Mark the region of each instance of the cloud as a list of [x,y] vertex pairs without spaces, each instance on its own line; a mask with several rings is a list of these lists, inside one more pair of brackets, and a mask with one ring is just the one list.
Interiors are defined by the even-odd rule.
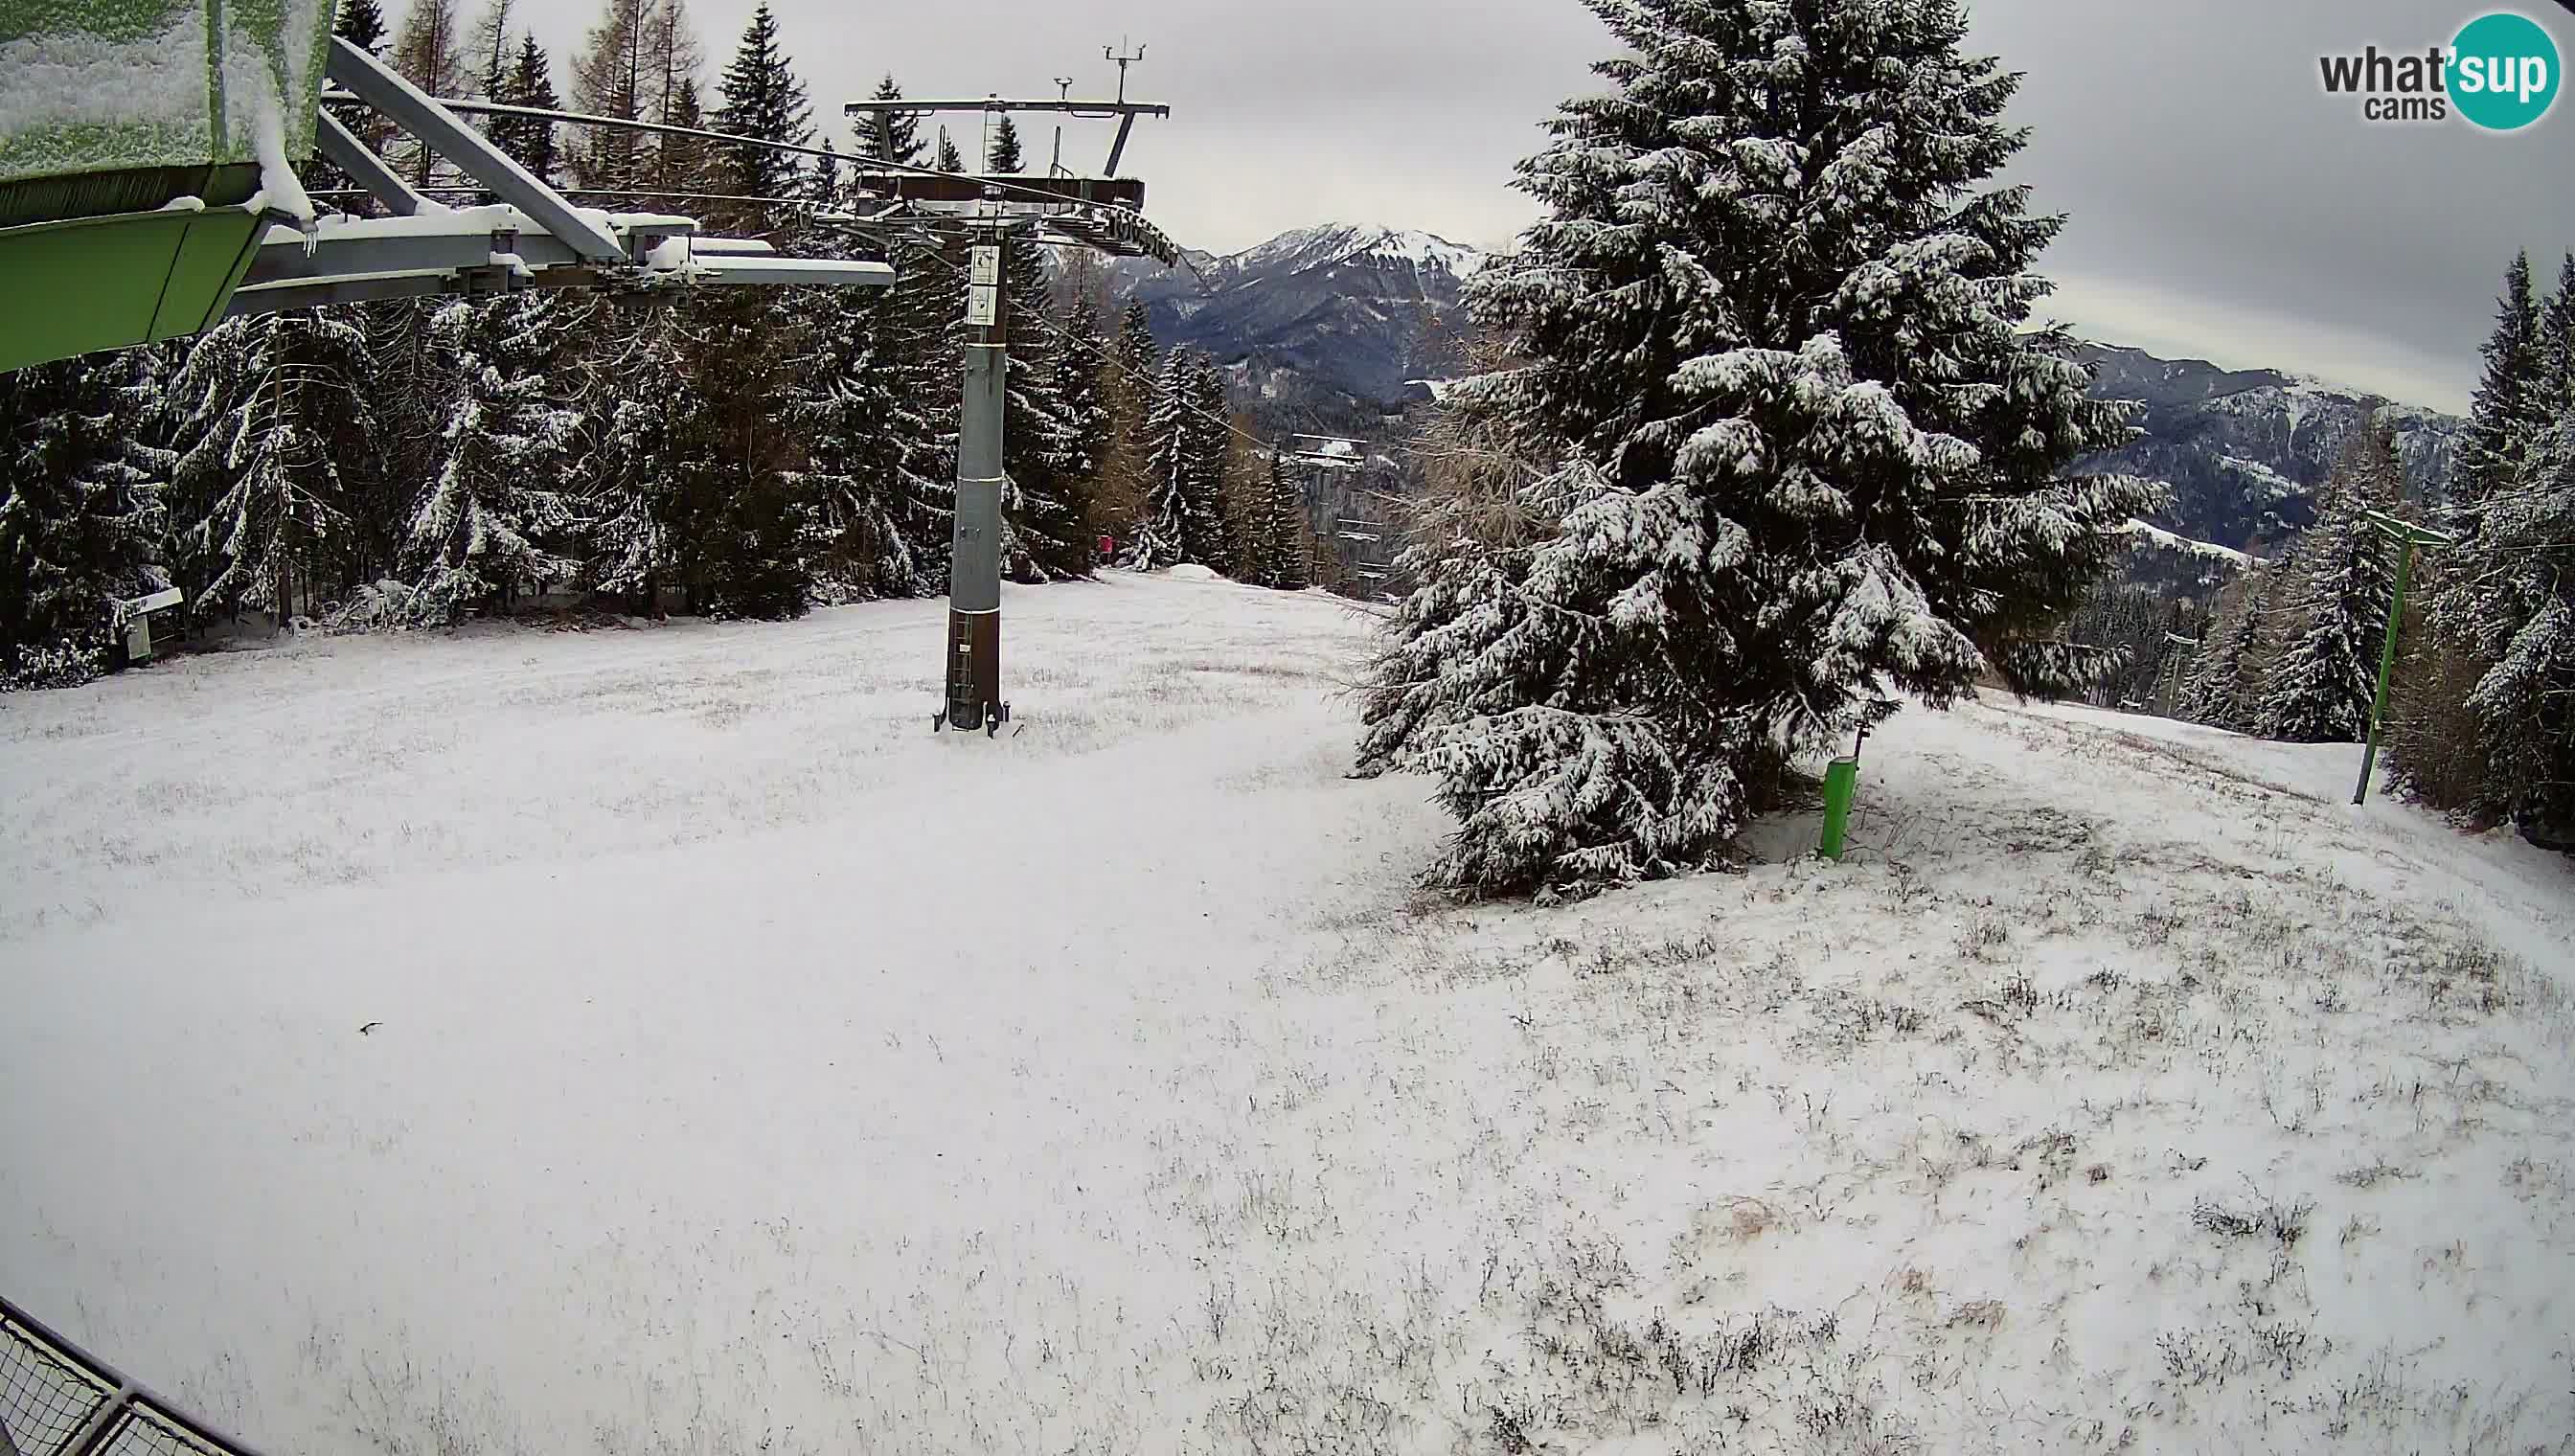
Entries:
[[[2033,133],[2012,174],[2071,223],[2041,267],[2065,281],[2063,305],[2182,353],[2297,369],[2455,407],[2472,384],[2503,265],[2518,247],[2548,256],[2575,245],[2575,101],[2527,134],[2489,135],[2464,125],[2369,126],[2354,100],[2323,95],[2317,57],[2370,45],[2414,51],[2442,40],[2486,7],[2399,0],[1981,0],[1971,8],[1972,41],[2026,76],[2010,115]],[[1573,0],[1327,0],[1253,6],[1194,0],[854,7],[843,0],[777,0],[785,39],[827,122],[889,70],[915,95],[1057,94],[1056,77],[1073,77],[1077,95],[1115,88],[1101,47],[1130,37],[1149,46],[1130,83],[1136,95],[1175,106],[1171,120],[1140,122],[1127,169],[1149,180],[1152,215],[1183,244],[1225,251],[1324,220],[1397,224],[1484,246],[1505,243],[1535,212],[1509,185],[1512,163],[1543,143],[1539,128],[1559,99],[1597,86],[1587,67],[1615,50],[1603,26]],[[561,60],[596,16],[592,4],[520,0],[520,12]],[[750,16],[750,0],[696,0],[692,14],[718,68]],[[1069,161],[1096,168],[1109,140],[1099,123],[1075,123],[1065,138]],[[2575,56],[2575,21],[2536,3],[2523,5]],[[1048,155],[1055,123],[1026,118],[1033,154]]]

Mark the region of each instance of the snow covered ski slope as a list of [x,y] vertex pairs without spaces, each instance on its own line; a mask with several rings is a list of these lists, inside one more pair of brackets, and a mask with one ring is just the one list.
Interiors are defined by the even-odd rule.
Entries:
[[1868,744],[1851,862],[1798,861],[1813,815],[1762,825],[1755,866],[1549,908],[1425,904],[1408,882],[1446,827],[1415,780],[1345,780],[1362,618],[1330,599],[1126,575],[1009,597],[1005,669],[1024,734],[933,737],[941,603],[844,608],[795,624],[352,640],[174,662],[75,692],[0,698],[0,1290],[271,1453],[501,1453],[2565,1450],[2575,1422],[2574,890],[2563,861],[2347,798],[2353,750],[2284,748],[2132,718],[1996,705],[1901,717]]

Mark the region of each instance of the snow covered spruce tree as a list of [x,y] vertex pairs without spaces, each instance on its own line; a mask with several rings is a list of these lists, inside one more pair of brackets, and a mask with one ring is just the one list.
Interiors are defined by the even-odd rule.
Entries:
[[375,481],[382,431],[376,368],[365,329],[344,309],[318,309],[228,320],[192,343],[172,389],[178,456],[175,468],[177,566],[192,603],[202,609],[246,607],[272,613],[279,627],[390,565],[366,528],[370,508],[393,509]]
[[2391,431],[2375,422],[2352,441],[2323,493],[2317,521],[2299,541],[2290,562],[2286,637],[2264,674],[2255,729],[2263,736],[2297,742],[2350,742],[2365,735],[2392,589],[2393,563],[2390,546],[2364,519],[2365,512],[2393,508],[2402,480]]
[[172,461],[170,453],[142,443],[156,431],[162,388],[153,351],[140,349],[78,358],[0,374],[0,686],[69,686],[94,675],[116,625],[116,603],[169,585],[162,559],[167,525],[163,494]]
[[1231,485],[1235,473],[1229,469],[1237,436],[1229,426],[1225,376],[1213,359],[1201,355],[1190,377],[1183,426],[1191,463],[1184,480],[1189,497],[1182,546],[1184,559],[1232,578],[1240,572]]
[[1005,243],[1003,264],[1008,365],[1004,434],[1009,572],[1022,583],[1061,580],[1089,575],[1094,553],[1088,535],[1089,517],[1076,433],[1060,389],[1061,350],[1046,323],[1051,292],[1039,244],[1023,233]]
[[1143,435],[1147,443],[1144,496],[1140,516],[1121,552],[1126,565],[1143,572],[1163,569],[1186,561],[1185,548],[1191,534],[1190,515],[1199,496],[1192,479],[1199,463],[1188,409],[1196,363],[1190,350],[1176,347],[1168,357],[1146,404]]
[[525,293],[485,302],[452,301],[439,308],[430,321],[429,347],[450,384],[427,485],[410,521],[407,546],[415,564],[415,620],[441,625],[487,605],[507,606],[522,587],[538,589],[573,576],[578,564],[566,555],[574,514],[561,486],[563,458],[583,425],[582,416],[553,397],[559,340],[551,316],[558,303],[539,294]]
[[2526,827],[2545,828],[2557,839],[2575,840],[2575,256],[2567,258],[2557,292],[2538,317],[2523,438],[2512,454],[2512,474],[2475,505],[2474,534],[2459,548],[2441,608],[2455,637],[2484,645],[2490,664],[2466,697],[2488,767],[2489,807]]
[[804,300],[815,313],[803,353],[794,361],[786,393],[786,422],[807,440],[805,468],[792,477],[790,486],[811,503],[818,546],[814,567],[818,580],[842,595],[860,600],[924,595],[924,576],[904,524],[906,503],[931,499],[948,487],[918,475],[927,459],[922,444],[935,433],[920,404],[907,393],[893,314],[876,290],[824,289]]
[[2179,701],[2179,715],[2192,722],[2239,731],[2252,732],[2259,704],[2260,666],[2265,657],[2264,629],[2277,597],[2278,568],[2257,561],[2219,594],[2199,652],[2195,655]]
[[1284,453],[1273,451],[1269,455],[1256,518],[1257,537],[1260,550],[1256,577],[1260,584],[1284,591],[1302,591],[1312,585],[1309,541],[1303,497],[1289,473]]
[[1609,92],[1566,102],[1518,184],[1549,209],[1515,256],[1478,273],[1466,293],[1476,323],[1510,338],[1528,362],[1482,385],[1487,402],[1558,445],[1561,463],[1519,489],[1534,539],[1497,551],[1417,544],[1404,567],[1421,584],[1398,615],[1366,689],[1360,770],[1427,769],[1461,826],[1431,875],[1442,884],[1493,892],[1660,874],[1708,861],[1773,794],[1786,760],[1880,718],[1879,695],[1902,691],[1944,707],[1990,672],[2029,692],[2071,691],[2100,663],[2049,634],[2122,549],[2116,528],[2154,505],[2152,488],[2128,479],[2061,480],[2070,461],[2126,440],[2126,407],[2086,399],[2089,378],[2060,332],[2027,327],[2049,285],[2028,270],[2061,221],[2026,215],[2024,189],[1989,183],[2025,137],[1999,120],[2017,77],[1958,51],[1966,26],[1957,0],[1740,3],[1736,0],[1590,0],[1629,54],[1597,65]]

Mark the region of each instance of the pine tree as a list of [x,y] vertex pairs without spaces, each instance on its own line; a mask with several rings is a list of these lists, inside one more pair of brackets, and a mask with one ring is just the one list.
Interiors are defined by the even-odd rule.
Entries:
[[[369,214],[368,200],[359,194],[357,181],[317,152],[302,174],[316,202],[357,217]],[[383,14],[375,0],[342,0],[334,25],[334,34],[375,56],[381,52],[386,28]],[[392,126],[371,108],[352,102],[326,104],[325,109],[367,147],[381,156],[392,135]]]
[[[722,80],[723,104],[715,114],[713,129],[732,135],[791,145],[806,146],[812,139],[811,108],[806,88],[781,47],[775,14],[764,0],[753,17]],[[728,147],[719,161],[721,190],[745,197],[788,198],[801,192],[803,165],[791,155],[760,148]]]
[[1274,450],[1269,457],[1269,474],[1266,500],[1264,584],[1283,591],[1304,591],[1312,585],[1310,533],[1302,494],[1289,472],[1285,454]]
[[[1102,524],[1099,496],[1111,434],[1111,405],[1106,373],[1109,368],[1109,342],[1103,334],[1096,289],[1077,285],[1073,292],[1054,366],[1056,387],[1071,440],[1068,466],[1090,507],[1090,527],[1095,530]],[[1075,268],[1098,268],[1087,259],[1078,259]]]
[[[919,135],[919,115],[912,113],[892,113],[887,120],[893,143],[892,155],[887,157],[873,117],[857,126],[856,155],[875,161],[886,161],[905,166],[920,166],[927,151]],[[879,101],[902,101],[905,94],[890,73],[884,76],[871,99]]]
[[[719,190],[719,161],[711,153],[716,144],[702,138],[676,134],[658,135],[650,159],[652,189],[678,199],[678,204],[698,213],[708,209],[693,199],[694,195]],[[705,123],[698,88],[694,79],[682,80],[670,106],[670,124],[677,127],[703,130]]]
[[1549,209],[1514,258],[1478,273],[1466,293],[1476,323],[1514,340],[1529,362],[1489,386],[1497,405],[1558,445],[1562,464],[1521,488],[1523,510],[1549,526],[1525,545],[1406,555],[1423,580],[1397,617],[1364,701],[1360,768],[1423,767],[1461,824],[1433,879],[1489,892],[1665,873],[1709,860],[1780,787],[1787,756],[1828,746],[1881,718],[1890,689],[1945,708],[1989,670],[2030,692],[2077,689],[2107,663],[2050,635],[2123,549],[2118,528],[2157,499],[2144,482],[2060,479],[2070,461],[2125,441],[2127,407],[2086,398],[2090,380],[2062,332],[2027,327],[2049,285],[2028,271],[2060,220],[2026,215],[2026,190],[1989,182],[2025,139],[1999,119],[2018,78],[1959,51],[1966,24],[1956,0],[1738,5],[1702,0],[1592,0],[1630,54],[1598,66],[1610,94],[1565,102],[1550,147],[1520,166],[1520,186]]
[[353,586],[367,567],[357,515],[366,457],[381,436],[373,389],[375,369],[364,330],[344,311],[325,309],[228,320],[193,343],[173,389],[178,447],[174,484],[183,509],[177,534],[179,567],[191,602],[205,609],[242,606],[270,611],[280,628],[337,589]]
[[1184,427],[1190,443],[1190,465],[1185,479],[1188,498],[1182,547],[1184,560],[1203,565],[1223,576],[1234,577],[1242,570],[1236,547],[1235,511],[1229,497],[1229,462],[1235,437],[1228,424],[1225,377],[1213,360],[1201,355],[1190,381]]
[[2390,429],[2375,423],[2355,439],[2323,493],[2318,520],[2300,541],[2290,567],[2288,618],[2294,629],[2264,677],[2257,727],[2263,736],[2298,742],[2357,742],[2365,735],[2392,590],[2393,563],[2389,545],[2364,519],[2365,512],[2393,507],[2403,479]]
[[944,127],[941,129],[935,169],[945,173],[962,173],[966,170],[962,156]]
[[121,602],[170,585],[162,552],[167,533],[164,493],[173,461],[170,453],[141,443],[153,431],[162,404],[151,350],[88,355],[0,375],[0,682],[62,686],[90,676],[90,659],[110,646]]
[[430,323],[430,341],[451,383],[427,489],[409,524],[409,548],[416,562],[417,610],[423,621],[448,622],[489,604],[507,607],[521,586],[538,587],[573,577],[578,564],[563,553],[571,544],[572,505],[558,488],[564,457],[583,424],[580,416],[551,397],[559,343],[548,315],[554,301],[535,292],[484,302],[455,300],[440,307]]
[[987,160],[987,173],[994,175],[1016,175],[1026,170],[1020,135],[1012,118],[1006,113],[1000,117],[994,131]]
[[812,304],[821,312],[806,354],[797,360],[785,416],[809,441],[807,463],[789,484],[812,503],[814,573],[844,594],[861,600],[924,595],[926,582],[904,522],[907,504],[936,497],[942,484],[917,476],[931,422],[905,388],[894,311],[870,290],[822,290]]
[[2474,535],[2453,554],[2459,559],[2439,608],[2456,640],[2484,645],[2488,666],[2464,702],[2476,721],[2495,809],[2526,827],[2549,829],[2561,838],[2575,836],[2575,256],[2568,257],[2558,291],[2536,318],[2522,435],[2494,454],[2511,458],[2514,474],[2490,487],[2479,502]]
[[2522,253],[2508,266],[2495,329],[2484,349],[2486,370],[2472,398],[2469,421],[2452,476],[2449,523],[2463,532],[2475,531],[2484,499],[2513,484],[2542,420],[2538,397],[2541,371],[2539,318],[2528,254]]
[[1003,244],[1004,310],[1008,363],[1004,435],[1007,519],[1011,538],[1010,569],[1015,579],[1031,583],[1089,575],[1095,553],[1089,533],[1090,515],[1078,435],[1063,398],[1059,345],[1049,325],[1050,287],[1040,246],[1025,233],[1015,233]]
[[334,34],[365,50],[371,55],[380,54],[386,27],[382,11],[376,0],[342,0],[334,26]]
[[[496,144],[535,177],[552,185],[557,179],[559,163],[556,123],[538,117],[495,117],[490,128]],[[551,60],[532,34],[524,35],[516,54],[495,95],[503,104],[556,111],[561,105],[552,81]]]
[[590,368],[605,381],[584,513],[587,517],[585,579],[600,593],[631,600],[639,612],[659,615],[661,589],[680,583],[685,570],[679,482],[695,468],[688,451],[705,433],[697,418],[704,405],[686,377],[687,359],[699,347],[684,306],[676,301],[653,299],[610,321],[605,332],[612,345],[594,356]]
[[1188,410],[1197,366],[1190,350],[1177,348],[1166,358],[1160,378],[1148,401],[1144,430],[1147,447],[1143,510],[1122,549],[1122,561],[1137,571],[1155,571],[1183,563],[1194,529],[1191,517],[1198,497],[1191,484],[1197,457],[1196,433]]
[[2255,726],[2263,623],[2268,622],[2276,596],[2275,570],[2258,563],[2220,593],[2184,686],[2179,707],[2180,716],[2193,722],[2250,733]]

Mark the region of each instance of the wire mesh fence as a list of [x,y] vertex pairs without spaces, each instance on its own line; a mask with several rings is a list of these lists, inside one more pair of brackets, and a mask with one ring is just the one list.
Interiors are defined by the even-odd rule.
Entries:
[[5,1299],[0,1299],[0,1456],[258,1456],[122,1376]]

